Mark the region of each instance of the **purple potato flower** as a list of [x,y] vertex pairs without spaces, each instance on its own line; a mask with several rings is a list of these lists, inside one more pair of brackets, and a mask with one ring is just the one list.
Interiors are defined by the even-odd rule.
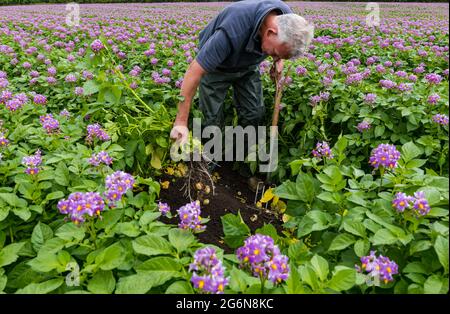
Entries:
[[441,114],[437,114],[433,116],[432,119],[434,122],[443,125],[448,125],[449,121],[449,117],[445,115]]
[[95,192],[89,192],[83,193],[79,192],[75,192],[70,194],[67,200],[63,199],[58,202],[57,208],[59,209],[60,213],[69,215],[70,220],[71,220],[77,225],[84,222],[88,217],[100,216],[100,213],[104,210],[105,206],[104,201],[99,193]]
[[369,162],[376,170],[380,167],[384,167],[389,169],[393,169],[397,167],[397,162],[400,157],[400,151],[399,153],[394,145],[385,144],[381,144],[375,149],[374,149],[370,158]]
[[363,121],[359,123],[356,128],[357,128],[358,131],[362,133],[365,130],[367,130],[371,128],[371,124],[370,123],[366,121]]
[[105,48],[102,42],[98,39],[97,39],[93,41],[90,46],[93,52],[97,53],[103,49]]
[[170,213],[170,206],[166,203],[158,202],[158,206],[159,212],[160,212],[162,216],[167,216],[168,213]]
[[92,124],[87,126],[87,133],[86,142],[90,144],[92,144],[93,140],[97,138],[103,141],[107,141],[110,140],[110,136],[102,129],[100,125],[96,123],[97,124]]
[[397,193],[396,193],[395,197],[392,202],[392,206],[399,212],[404,212],[405,209],[410,207],[412,202],[414,201],[414,198],[410,196],[407,196],[405,193],[399,192]]
[[334,157],[328,143],[326,142],[319,142],[316,144],[316,148],[312,151],[313,156],[319,158],[325,157],[329,159],[333,159]]
[[250,270],[254,276],[263,279],[269,279],[275,284],[279,284],[287,279],[289,275],[288,257],[281,254],[278,246],[274,245],[274,242],[272,238],[266,235],[256,234],[246,239],[243,246],[237,249],[236,254],[242,268]]
[[428,97],[427,101],[429,104],[436,105],[440,99],[440,96],[437,94],[433,94]]
[[115,202],[119,201],[122,197],[128,190],[132,188],[135,182],[134,178],[129,174],[122,171],[117,171],[112,174],[106,177],[105,184],[106,190],[105,195],[108,201],[114,206]]
[[113,163],[113,159],[109,156],[107,152],[103,151],[102,151],[97,154],[94,153],[89,159],[88,161],[91,165],[95,166],[99,166],[101,164],[110,165]]
[[429,204],[425,197],[425,193],[423,191],[419,191],[414,193],[414,203],[413,208],[415,212],[418,216],[423,216],[427,215],[430,211],[431,209]]
[[54,118],[52,114],[47,114],[43,116],[40,116],[40,121],[42,125],[42,126],[47,132],[49,134],[56,132],[59,130],[59,121]]
[[224,276],[225,269],[221,261],[217,257],[215,249],[210,247],[206,247],[197,250],[194,255],[194,260],[189,267],[189,271],[193,272],[191,280],[195,288],[200,290],[205,293],[222,294],[226,285],[229,283],[229,279]]
[[393,261],[388,258],[381,255],[377,257],[375,256],[376,251],[371,251],[370,255],[361,257],[360,261],[362,263],[361,267],[357,265],[354,265],[358,272],[367,272],[369,276],[373,278],[377,278],[381,280],[386,284],[389,282],[394,280],[392,275],[398,274],[398,265]]
[[194,201],[181,207],[177,210],[180,220],[178,227],[182,229],[189,229],[195,232],[199,232],[205,230],[206,226],[201,224],[201,218],[200,201]]
[[42,161],[41,151],[38,149],[34,155],[23,157],[22,162],[23,165],[27,167],[25,171],[25,173],[33,175],[37,174],[39,172],[39,168],[37,168],[41,165]]

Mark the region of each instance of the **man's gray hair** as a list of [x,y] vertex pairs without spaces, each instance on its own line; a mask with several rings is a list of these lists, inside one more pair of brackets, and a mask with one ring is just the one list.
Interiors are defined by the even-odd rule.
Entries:
[[281,43],[286,43],[290,45],[291,49],[291,57],[296,58],[305,52],[311,41],[314,35],[314,28],[313,24],[308,22],[302,17],[296,14],[285,14],[276,16],[276,21],[278,28],[278,38]]

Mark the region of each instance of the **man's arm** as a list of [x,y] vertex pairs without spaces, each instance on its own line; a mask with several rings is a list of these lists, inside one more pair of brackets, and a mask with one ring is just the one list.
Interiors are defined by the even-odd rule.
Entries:
[[201,80],[202,77],[206,72],[200,64],[195,60],[190,64],[190,65],[184,77],[182,85],[180,95],[184,98],[178,105],[178,110],[174,125],[170,135],[172,139],[180,140],[183,144],[187,139],[187,127],[191,104]]
[[172,139],[180,140],[182,144],[187,140],[188,132],[187,126],[191,104],[201,80],[202,76],[208,72],[212,71],[227,57],[231,50],[231,46],[225,32],[221,30],[217,30],[208,40],[200,50],[195,60],[190,65],[184,77],[180,94],[184,99],[179,103],[177,115],[170,135]]

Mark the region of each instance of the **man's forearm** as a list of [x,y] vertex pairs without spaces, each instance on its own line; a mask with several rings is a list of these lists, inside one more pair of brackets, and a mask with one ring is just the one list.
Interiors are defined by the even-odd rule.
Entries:
[[186,73],[182,83],[180,95],[183,97],[183,101],[180,102],[178,106],[178,111],[176,121],[183,124],[187,124],[187,120],[188,121],[191,104],[201,80],[201,77],[206,73],[204,69],[194,60],[189,67]]

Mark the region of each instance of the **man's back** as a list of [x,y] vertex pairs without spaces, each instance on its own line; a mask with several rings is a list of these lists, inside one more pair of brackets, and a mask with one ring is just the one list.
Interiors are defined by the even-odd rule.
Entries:
[[261,50],[261,44],[257,33],[263,19],[270,12],[275,10],[282,14],[292,13],[291,9],[281,1],[277,0],[246,0],[233,3],[222,10],[206,27],[200,34],[199,53],[196,60],[209,72],[217,70],[227,72],[232,72],[241,70],[251,65],[258,64],[267,56]]

